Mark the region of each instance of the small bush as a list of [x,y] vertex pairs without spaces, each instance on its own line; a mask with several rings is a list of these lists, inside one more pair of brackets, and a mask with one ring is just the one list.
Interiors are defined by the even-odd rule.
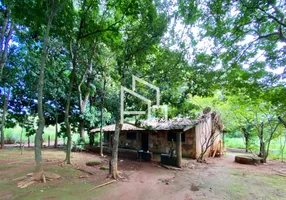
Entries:
[[102,170],[109,170],[109,166],[104,165],[99,168]]
[[6,129],[5,131],[4,142],[6,144],[15,144],[17,140],[17,139],[16,135],[12,133],[12,131]]
[[91,161],[87,161],[86,164],[87,166],[91,166],[100,165],[101,164],[101,160],[89,160]]

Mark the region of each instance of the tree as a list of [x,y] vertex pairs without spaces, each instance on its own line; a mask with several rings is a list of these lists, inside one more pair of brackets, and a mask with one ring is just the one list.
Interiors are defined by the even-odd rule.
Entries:
[[41,141],[44,128],[45,124],[45,120],[43,110],[43,96],[44,78],[44,74],[46,65],[47,55],[47,50],[49,43],[50,30],[53,22],[53,19],[55,16],[60,10],[63,5],[64,4],[59,2],[55,0],[55,1],[52,2],[52,5],[48,5],[49,9],[47,10],[48,14],[47,20],[48,19],[46,28],[45,33],[42,44],[41,58],[40,71],[38,85],[38,116],[39,120],[38,127],[35,138],[35,153],[36,167],[34,175],[34,179],[38,180],[43,178],[44,179],[42,162],[41,147]]
[[3,97],[4,100],[2,112],[1,127],[1,148],[4,149],[4,130],[6,117],[6,113],[8,105],[9,98],[10,98],[11,89],[10,87],[5,90],[4,88]]
[[3,69],[8,56],[9,51],[10,41],[12,37],[14,29],[14,22],[11,17],[10,2],[9,2],[6,4],[4,4],[1,0],[1,8],[0,6],[1,12],[1,19],[0,17],[1,22],[0,29],[1,27],[0,36],[0,80],[2,77]]
[[123,124],[122,125],[118,119],[116,122],[115,131],[114,135],[112,139],[113,140],[112,147],[112,157],[110,161],[110,174],[112,178],[117,179],[120,177],[118,171],[118,153],[119,135],[122,128]]

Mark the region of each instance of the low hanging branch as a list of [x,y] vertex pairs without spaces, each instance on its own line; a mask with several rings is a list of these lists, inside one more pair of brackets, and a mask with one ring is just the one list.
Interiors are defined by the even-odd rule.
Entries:
[[284,126],[286,129],[286,120],[284,119],[280,116],[278,116],[278,119]]

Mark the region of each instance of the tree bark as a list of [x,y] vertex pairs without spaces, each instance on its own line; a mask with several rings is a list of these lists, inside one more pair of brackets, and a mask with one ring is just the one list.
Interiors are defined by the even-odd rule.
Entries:
[[71,129],[69,121],[69,115],[70,103],[72,91],[72,87],[74,82],[75,77],[75,69],[74,66],[70,77],[70,82],[68,92],[65,108],[65,119],[64,119],[66,127],[67,135],[67,142],[66,157],[65,161],[67,164],[71,164],[70,153],[71,155]]
[[42,46],[41,56],[40,73],[38,79],[38,106],[37,104],[38,112],[38,116],[39,120],[38,124],[38,128],[36,132],[34,145],[35,143],[35,157],[36,165],[34,175],[34,179],[38,180],[42,180],[43,176],[42,154],[41,150],[42,140],[42,135],[44,130],[45,122],[44,114],[43,109],[43,96],[44,78],[44,74],[46,65],[47,55],[47,50],[49,43],[49,37],[50,31],[52,24],[53,18],[56,12],[55,9],[56,9],[55,2],[54,2],[51,8],[51,12],[49,13],[48,22],[46,28]]
[[[273,136],[276,131],[279,124],[278,122],[277,124],[274,128],[274,129],[269,130],[271,131],[269,139],[267,142],[267,146],[266,151],[264,148],[265,152],[264,155],[264,159],[263,160],[265,164],[267,159],[267,158],[269,154],[270,145],[273,138]],[[265,149],[265,146],[264,147]]]
[[[79,126],[80,138],[84,139],[85,136],[84,131],[84,126],[85,128],[84,124],[84,120],[82,118],[79,122]],[[82,114],[85,112],[81,113]]]
[[55,120],[56,121],[55,128],[55,135],[54,148],[57,148],[58,142],[58,117],[56,113]]
[[176,150],[177,154],[176,152],[177,156],[177,167],[180,167],[181,169],[182,165],[182,146],[181,137],[181,133],[177,133],[176,136]]
[[70,76],[68,91],[66,99],[65,110],[64,120],[65,122],[67,134],[67,142],[66,157],[65,161],[67,164],[71,164],[70,153],[71,155],[71,129],[69,121],[69,117],[70,105],[71,98],[73,85],[74,85],[77,62],[77,51],[78,43],[76,43],[75,53],[74,51],[73,53],[72,44],[71,42],[70,52],[72,60],[72,64],[73,68],[71,73]]
[[[13,31],[14,31],[14,24],[12,20],[10,23],[10,28],[9,25],[10,11],[8,5],[6,5],[6,10],[4,11],[4,15],[3,24],[0,35],[0,49],[1,53],[0,64],[0,80],[2,77],[3,69],[6,61],[7,59],[8,51],[9,47],[9,43],[11,39]],[[8,33],[7,35],[5,34]]]
[[243,127],[242,129],[243,135],[245,139],[245,152],[248,153],[249,147],[249,134],[246,129],[246,128]]
[[101,99],[102,97],[101,104],[101,119],[100,134],[100,156],[103,156],[103,140],[102,142],[103,136],[103,129],[104,113],[104,105],[105,95],[106,81],[106,77],[104,72],[103,74],[103,80],[104,78],[103,83],[102,94]]
[[286,120],[279,116],[278,118],[279,120],[284,126],[286,129]]
[[113,139],[112,153],[112,157],[110,162],[111,168],[110,166],[111,171],[110,169],[111,174],[110,174],[112,178],[117,179],[120,177],[118,173],[118,145],[119,135],[122,128],[123,124],[120,123],[120,120],[117,120],[116,123],[115,131]]
[[[260,146],[259,157],[260,157],[264,158],[265,157],[264,153],[265,155],[265,147],[263,131],[264,131],[264,123],[262,122],[260,126],[259,136]],[[265,160],[262,161],[265,162]]]
[[4,139],[5,135],[4,132],[6,117],[6,113],[8,105],[8,103],[10,95],[11,88],[9,88],[6,96],[5,91],[4,94],[4,102],[2,115],[1,128],[1,149],[4,149]]
[[23,147],[24,149],[23,142],[23,132],[24,128],[22,127],[21,126],[21,131],[20,140],[20,144],[21,156],[23,153]]
[[[87,66],[85,71],[83,75],[80,83],[78,86],[79,98],[79,102],[80,114],[84,114],[85,111],[87,106],[90,94],[90,87],[93,79],[92,74],[93,69],[92,62],[92,58],[94,54],[95,43],[93,45],[91,48],[91,55],[89,56]],[[84,138],[84,119],[80,120],[79,125],[80,138]],[[86,85],[87,91],[83,96],[83,93],[81,89],[81,87],[85,80],[86,76],[87,74],[87,80]]]

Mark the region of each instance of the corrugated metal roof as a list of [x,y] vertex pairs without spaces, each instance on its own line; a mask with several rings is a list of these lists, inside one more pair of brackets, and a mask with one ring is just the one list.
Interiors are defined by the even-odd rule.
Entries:
[[[128,123],[124,123],[122,129],[120,129],[124,131],[133,130],[145,130],[144,128],[138,127],[132,124]],[[103,131],[115,131],[115,124],[111,124],[113,125],[110,125],[103,127]],[[97,129],[93,129],[89,132],[100,132],[100,128],[95,128]]]
[[195,126],[201,122],[201,120],[192,120],[185,118],[176,118],[166,121],[161,121],[156,119],[152,120],[141,121],[141,125],[147,129],[152,130],[185,130],[191,128]]
[[[220,119],[220,116],[215,112],[213,112],[213,113],[204,114],[199,117],[198,119],[194,120],[193,120],[186,118],[181,118],[179,117],[168,120],[160,119],[144,120],[140,121],[141,125],[140,126],[142,127],[135,126],[134,124],[130,123],[124,123],[122,129],[124,131],[141,130],[139,131],[146,130],[151,130],[155,131],[166,130],[180,130],[185,131],[191,128],[196,126],[202,122],[205,122],[206,118],[212,117],[211,116],[211,114],[212,114],[218,119]],[[114,124],[103,127],[103,131],[115,131],[115,124]],[[92,129],[91,132],[99,132],[101,128],[95,128],[97,129]]]

